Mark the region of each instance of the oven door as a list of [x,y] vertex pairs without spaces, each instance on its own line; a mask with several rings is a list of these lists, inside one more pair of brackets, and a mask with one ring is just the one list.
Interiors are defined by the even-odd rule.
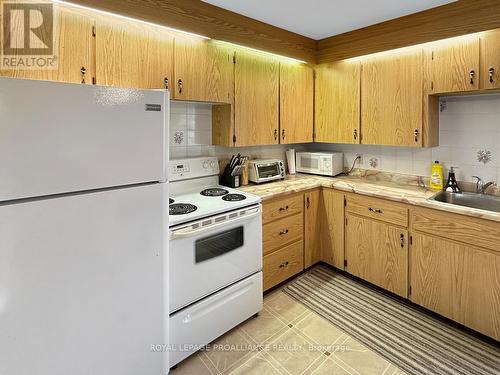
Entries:
[[169,247],[170,271],[169,275],[170,285],[170,313],[174,312],[198,300],[261,270],[262,266],[262,210],[260,205],[256,205],[171,228]]
[[297,168],[296,168],[298,172],[311,173],[318,173],[320,170],[320,158],[314,155],[309,154],[305,153],[306,154],[298,154],[297,157]]

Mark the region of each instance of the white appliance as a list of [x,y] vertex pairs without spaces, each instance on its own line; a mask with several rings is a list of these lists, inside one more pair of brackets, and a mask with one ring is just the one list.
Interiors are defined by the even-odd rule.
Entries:
[[165,277],[168,261],[164,226],[168,220],[167,206],[166,159],[169,110],[168,92],[160,90],[131,90],[0,77],[0,374],[33,375],[54,375],[165,374],[168,369],[168,353],[152,352],[151,345],[165,344],[168,336],[168,290]]
[[175,365],[202,347],[261,310],[263,301],[262,276],[262,210],[259,197],[218,185],[219,166],[216,158],[209,157],[170,161],[169,169],[170,191],[169,221],[170,277],[170,367]]
[[256,183],[261,183],[284,179],[286,175],[283,161],[278,159],[271,159],[267,160],[249,160],[249,181]]
[[343,158],[343,153],[337,152],[298,152],[296,155],[296,168],[297,172],[329,176],[335,176],[343,173],[343,167],[344,163]]

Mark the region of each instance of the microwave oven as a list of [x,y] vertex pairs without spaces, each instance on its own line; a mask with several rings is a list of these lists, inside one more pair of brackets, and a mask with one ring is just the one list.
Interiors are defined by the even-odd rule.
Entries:
[[343,153],[339,152],[298,152],[296,156],[296,170],[297,172],[329,176],[334,176],[343,173],[344,160],[343,159]]
[[260,183],[283,179],[285,178],[285,169],[283,161],[278,159],[273,159],[269,160],[249,160],[249,181],[256,183]]

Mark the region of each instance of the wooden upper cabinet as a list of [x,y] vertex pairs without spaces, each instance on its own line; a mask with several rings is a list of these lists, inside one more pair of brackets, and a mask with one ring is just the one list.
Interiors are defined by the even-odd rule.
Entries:
[[347,143],[358,144],[360,140],[360,74],[361,70],[359,62],[346,61],[329,64],[323,64],[316,67],[315,96],[315,142]]
[[172,81],[173,53],[173,43],[174,37],[173,33],[163,28],[113,17],[99,15],[96,19],[96,69],[97,83],[101,85],[130,88],[165,88],[167,79],[170,86]]
[[348,213],[346,217],[345,238],[345,255],[347,263],[346,271],[354,275],[403,297],[407,297],[408,291],[408,231],[398,227]]
[[223,103],[232,103],[233,99],[234,85],[233,60],[234,52],[234,48],[226,44],[212,40],[203,39],[195,36],[183,35],[179,35],[175,37],[174,60],[175,82],[171,85],[173,92],[172,98],[183,100],[203,101]]
[[252,51],[238,49],[236,53],[235,68],[235,97],[234,101],[235,133],[236,140],[233,145],[237,146],[262,145],[279,144],[279,64],[277,60],[267,55]]
[[480,73],[480,43],[479,36],[472,36],[467,38],[454,39],[435,42],[425,47],[426,68],[430,70],[426,74],[430,82],[430,93],[434,94],[473,91],[479,89]]
[[500,340],[500,295],[499,291],[500,279],[500,253],[483,250],[474,246],[459,243],[454,241],[421,234],[414,234],[410,267],[411,283],[412,292],[410,298],[414,302],[497,340]]
[[[43,80],[49,80],[73,83],[83,83],[91,84],[94,73],[94,55],[92,29],[94,21],[90,13],[83,10],[58,5],[54,3],[54,20],[55,18],[54,31],[56,38],[55,43],[58,61],[57,69],[25,70],[20,69],[10,70],[0,70],[0,75],[18,78],[25,78]],[[84,67],[85,74],[81,74]]]
[[313,142],[313,106],[314,100],[313,96],[314,78],[314,73],[312,68],[305,64],[281,62],[280,67],[280,143],[285,144]]
[[480,59],[481,63],[480,74],[480,89],[500,89],[500,29],[495,30],[484,33],[481,37],[481,54]]
[[361,84],[361,115],[362,137],[361,144],[421,147],[422,143],[422,128],[423,112],[422,108],[423,84],[423,54],[421,49],[411,49],[413,50],[369,58],[363,62]]

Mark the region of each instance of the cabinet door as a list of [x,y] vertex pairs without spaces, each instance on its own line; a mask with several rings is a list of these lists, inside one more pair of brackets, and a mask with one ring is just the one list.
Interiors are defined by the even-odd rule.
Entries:
[[[94,75],[94,55],[92,29],[94,21],[91,15],[86,11],[69,7],[65,7],[54,4],[54,20],[55,18],[54,31],[56,34],[56,40],[58,64],[57,69],[29,70],[1,70],[0,75],[18,78],[59,81],[73,83],[85,83],[92,84],[92,78]],[[85,68],[85,75],[82,74],[82,68]]]
[[337,63],[318,65],[316,69],[315,92],[315,142],[341,143],[347,143],[358,144],[360,140],[360,73],[361,71],[359,62],[337,62]]
[[322,190],[322,203],[320,209],[320,218],[322,250],[322,260],[331,265],[340,269],[344,269],[344,194],[335,190],[326,188]]
[[410,272],[411,276],[411,300],[416,303],[489,336],[500,340],[500,295],[499,291],[500,279],[500,253],[494,253],[470,246],[426,235],[414,234],[411,252]]
[[181,100],[206,101],[210,102],[229,103],[233,102],[234,82],[233,60],[234,50],[231,46],[226,44],[212,40],[208,40],[193,36],[182,36],[180,35],[175,37],[174,63],[175,71],[175,88],[173,91],[173,98]]
[[427,73],[431,82],[430,88],[432,94],[443,93],[448,93],[478,90],[479,86],[479,53],[480,49],[479,36],[472,36],[467,38],[435,42],[428,46],[425,51],[426,59],[430,59],[430,63],[425,65],[431,70]]
[[279,140],[278,134],[279,130],[278,120],[279,116],[279,63],[271,57],[251,51],[239,50],[236,53],[235,76],[235,133],[236,139],[235,146],[244,146],[278,144]]
[[305,242],[304,247],[304,267],[306,268],[322,260],[321,245],[321,229],[320,231],[321,223],[320,217],[321,203],[321,191],[319,189],[315,190],[309,191],[304,194],[305,213],[304,220],[304,238]]
[[97,83],[101,85],[131,88],[165,88],[167,79],[170,87],[172,86],[173,46],[173,34],[169,31],[162,28],[109,16],[99,16],[96,21],[96,67]]
[[313,142],[313,106],[314,96],[313,88],[314,84],[313,69],[305,64],[291,63],[280,63],[280,89],[279,93],[280,99],[280,143],[285,144]]
[[408,249],[408,232],[403,229],[390,225],[354,215],[346,214],[346,258],[347,262],[346,271],[354,275],[403,297],[407,297]]
[[361,105],[362,143],[376,145],[411,146],[417,147],[422,145],[422,106],[423,84],[423,71],[422,67],[423,57],[420,49],[400,53],[380,56],[369,59],[363,65],[362,72]]
[[481,63],[480,76],[480,89],[496,89],[500,88],[500,29],[495,30],[484,33],[481,37],[481,54],[480,59]]

